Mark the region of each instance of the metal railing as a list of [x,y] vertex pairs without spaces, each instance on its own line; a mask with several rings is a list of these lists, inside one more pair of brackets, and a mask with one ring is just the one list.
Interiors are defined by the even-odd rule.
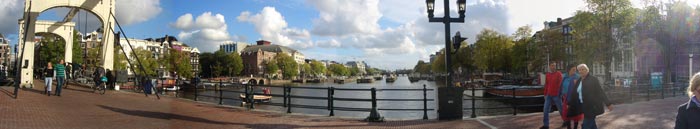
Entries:
[[[610,102],[618,104],[621,103],[630,103],[640,101],[649,101],[653,99],[662,99],[666,98],[687,95],[684,91],[686,87],[677,85],[669,84],[654,86],[647,84],[643,84],[639,85],[635,85],[628,87],[603,87]],[[517,101],[525,99],[530,99],[534,97],[526,98],[520,98],[516,97],[516,90],[538,89],[536,88],[513,88],[507,89],[485,88],[475,88],[467,88],[466,90],[474,95],[476,91],[482,90],[485,96],[487,90],[510,90],[511,92],[510,97],[493,97],[489,98],[485,97],[476,97],[472,96],[468,98],[464,98],[463,100],[471,100],[471,107],[462,108],[466,111],[471,110],[471,118],[475,118],[478,116],[476,110],[506,109],[512,109],[512,115],[518,115],[518,109],[522,108],[543,107],[544,103],[534,104],[518,104]],[[507,106],[481,107],[477,107],[475,102],[478,100],[495,100],[506,101],[511,104]]]
[[[429,89],[423,84],[423,88],[405,89],[379,89],[375,88],[363,89],[347,88],[325,87],[292,86],[249,85],[229,83],[225,83],[220,81],[211,88],[207,88],[201,85],[184,87],[176,92],[183,92],[186,90],[190,90],[194,91],[194,101],[199,101],[198,97],[205,97],[218,99],[218,105],[223,105],[225,100],[231,100],[241,102],[241,106],[244,106],[248,109],[255,109],[256,104],[268,105],[286,107],[286,113],[292,113],[292,108],[318,109],[329,111],[329,116],[335,116],[335,111],[346,111],[369,112],[374,108],[378,110],[389,111],[422,111],[423,113],[422,119],[428,119],[427,111],[433,111],[436,109],[428,108],[427,102],[436,100],[427,98],[427,91],[434,91],[434,89]],[[423,93],[423,97],[419,99],[397,99],[377,98],[375,94],[379,91],[386,92],[405,92],[410,91]],[[410,102],[423,101],[423,108],[377,108],[377,103],[382,101],[389,102]],[[344,98],[335,96],[336,91],[341,92],[369,92],[373,95],[368,98]],[[292,94],[292,90],[305,89],[321,91],[326,91],[326,96],[312,96],[296,95]],[[352,102],[371,102],[372,106],[367,108],[349,107],[341,107],[334,104],[339,101]],[[282,103],[271,101],[264,103],[259,103],[254,100],[254,95],[262,95],[274,97],[282,97],[283,99]],[[328,103],[323,106],[313,105],[297,104],[292,102],[293,99],[324,100]],[[257,93],[253,92],[255,88],[279,88],[283,89],[282,94],[276,94],[272,93],[266,94]],[[212,90],[219,94],[217,95],[203,95],[197,92],[201,90]],[[221,87],[225,84],[231,85],[233,87],[244,88],[244,91],[230,90]],[[245,95],[245,100],[236,95],[233,97],[224,96],[224,92],[233,93],[239,93]],[[209,83],[217,83],[215,82],[206,82]]]

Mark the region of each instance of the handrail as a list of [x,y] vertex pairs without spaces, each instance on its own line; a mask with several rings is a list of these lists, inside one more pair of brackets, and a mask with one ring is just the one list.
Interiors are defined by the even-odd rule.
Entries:
[[[428,119],[427,115],[427,111],[433,111],[437,109],[427,109],[427,101],[437,101],[434,99],[428,99],[426,95],[428,91],[434,91],[434,89],[427,89],[425,85],[421,88],[417,88],[413,89],[409,88],[403,89],[394,88],[382,89],[369,88],[365,89],[357,88],[316,87],[302,86],[283,86],[261,85],[251,85],[220,82],[200,82],[203,83],[209,83],[208,86],[198,85],[184,87],[175,92],[186,92],[183,90],[194,90],[194,100],[198,101],[197,97],[218,98],[219,104],[223,104],[224,100],[231,100],[243,102],[241,106],[246,105],[247,108],[254,109],[254,105],[258,104],[287,107],[287,113],[291,113],[292,108],[320,109],[329,110],[330,112],[329,116],[334,116],[334,111],[354,111],[369,112],[374,108],[378,110],[391,111],[423,111],[423,119]],[[372,92],[383,91],[387,92],[402,91],[408,91],[423,92],[423,98],[402,98],[398,99],[392,98],[352,98],[334,97],[335,91],[352,92],[364,92],[368,91]],[[423,108],[409,108],[405,109],[397,108],[376,108],[377,101],[390,102],[423,102]],[[336,101],[373,102],[373,108],[341,107],[332,104]],[[328,92],[327,96],[317,96],[295,95],[290,93],[295,89],[324,90]],[[298,104],[292,103],[291,99],[328,100],[327,105],[323,106]],[[253,100],[253,95],[263,95],[283,98],[283,103],[276,102],[260,103]],[[283,89],[283,94],[263,94],[253,92],[253,89],[262,87],[269,88],[279,88]],[[237,95],[234,97],[225,97],[224,92],[231,93],[240,93],[245,96],[245,100]],[[201,91],[213,91],[215,95],[207,94],[203,95],[197,92]],[[234,87],[239,88],[244,87],[244,89],[230,89],[224,87]]]

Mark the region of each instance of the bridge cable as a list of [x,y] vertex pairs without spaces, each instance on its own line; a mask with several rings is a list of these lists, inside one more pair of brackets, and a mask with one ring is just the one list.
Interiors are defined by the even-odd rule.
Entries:
[[[144,73],[146,72],[144,67],[143,66],[143,65],[135,51],[135,50],[128,39],[128,38],[118,21],[112,12],[110,12],[110,17],[111,15],[113,19],[114,17],[115,23],[116,23],[118,28],[119,28],[122,35],[126,39],[127,43],[129,46],[136,59],[137,62],[140,67],[139,67],[144,75],[150,78],[148,74]],[[160,99],[159,95],[156,93],[157,98]],[[145,93],[145,91],[143,92],[147,95],[149,93]],[[124,51],[123,48],[122,51]],[[154,86],[153,89],[155,89]],[[126,55],[126,52],[125,53]],[[156,91],[157,93],[157,90]]]

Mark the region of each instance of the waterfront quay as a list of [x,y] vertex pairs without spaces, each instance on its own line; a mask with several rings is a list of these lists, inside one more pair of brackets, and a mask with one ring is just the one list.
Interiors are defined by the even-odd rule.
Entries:
[[[35,87],[22,89],[17,99],[12,98],[12,87],[0,87],[0,128],[7,129],[30,129],[53,128],[80,129],[113,128],[146,129],[170,128],[175,129],[206,128],[256,128],[263,129],[286,128],[450,128],[483,129],[487,128],[518,129],[538,128],[541,124],[542,117],[541,113],[533,113],[513,115],[489,116],[481,116],[475,119],[465,118],[461,120],[439,121],[433,119],[425,120],[390,120],[376,123],[363,121],[356,118],[334,117],[288,113],[275,111],[255,109],[251,110],[234,106],[220,106],[214,103],[199,102],[162,95],[160,100],[153,96],[146,97],[142,94],[123,91],[109,91],[104,95],[99,95],[84,87],[71,85],[69,89],[65,89],[61,97],[42,95],[44,85],[35,81]],[[681,96],[626,104],[615,105],[615,109],[599,117],[598,122],[600,128],[620,128],[641,129],[672,128],[674,124],[677,106],[687,101],[687,97]],[[550,116],[552,120],[552,125],[560,125],[558,112],[553,112]]]

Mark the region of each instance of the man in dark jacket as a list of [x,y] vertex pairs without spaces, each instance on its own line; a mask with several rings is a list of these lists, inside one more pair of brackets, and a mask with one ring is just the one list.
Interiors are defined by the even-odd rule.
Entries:
[[597,126],[595,120],[597,116],[602,114],[605,112],[603,108],[604,104],[611,112],[612,108],[611,103],[610,103],[597,78],[589,74],[589,69],[586,64],[580,64],[577,68],[581,76],[581,80],[578,84],[577,91],[580,98],[579,100],[582,104],[582,109],[584,116],[582,127],[584,129],[597,129]]

